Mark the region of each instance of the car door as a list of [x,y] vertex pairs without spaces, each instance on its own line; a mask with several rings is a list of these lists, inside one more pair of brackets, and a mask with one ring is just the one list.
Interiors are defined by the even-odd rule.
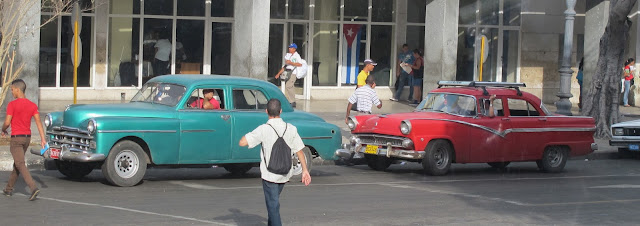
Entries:
[[472,147],[469,156],[469,162],[502,162],[501,155],[502,150],[509,149],[507,139],[501,136],[502,129],[504,131],[506,121],[503,106],[503,102],[501,97],[497,97],[493,102],[494,112],[494,117],[489,117],[489,100],[484,98],[479,99],[479,109],[480,109],[478,117],[473,119],[474,126],[469,134],[471,146]]
[[[221,160],[227,160],[231,158],[231,131],[232,125],[230,112],[226,107],[226,95],[224,86],[209,86],[197,88],[193,90],[190,96],[178,112],[178,116],[180,120],[180,164],[199,164],[214,163]],[[207,110],[199,108],[196,104],[191,104],[203,98],[203,89],[214,89],[215,93],[214,98],[220,99],[219,102],[222,109]]]
[[540,110],[526,100],[519,97],[509,97],[507,103],[508,111],[508,115],[506,119],[507,123],[507,130],[504,131],[505,137],[508,140],[510,148],[501,150],[498,157],[503,158],[507,161],[529,160],[538,153],[542,153],[548,134],[544,129],[546,126],[547,117],[540,113]]
[[[231,91],[232,122],[233,126],[232,137],[233,142],[237,143],[244,135],[252,131],[259,126],[267,122],[268,118],[266,111],[268,97],[264,91],[258,87],[246,86],[242,86],[238,87],[234,87]],[[250,162],[259,161],[260,157],[261,145],[250,149],[246,147],[241,147],[237,145],[233,145],[231,152],[231,158],[240,162]]]

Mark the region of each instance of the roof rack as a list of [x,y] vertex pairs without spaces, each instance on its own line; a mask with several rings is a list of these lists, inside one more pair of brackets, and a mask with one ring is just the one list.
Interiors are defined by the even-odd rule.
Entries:
[[496,87],[513,88],[517,91],[517,95],[522,96],[522,94],[519,88],[522,87],[526,87],[525,83],[502,82],[493,82],[473,81],[439,81],[438,84],[438,88],[440,88],[444,86],[456,86],[477,87],[481,87],[483,90],[483,95],[489,95],[488,91],[487,91],[486,87]]

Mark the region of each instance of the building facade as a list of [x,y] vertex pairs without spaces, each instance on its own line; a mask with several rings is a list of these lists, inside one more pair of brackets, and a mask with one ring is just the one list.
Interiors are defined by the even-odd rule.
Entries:
[[[288,43],[296,43],[300,54],[309,64],[309,75],[297,82],[297,99],[345,99],[354,91],[356,75],[363,66],[363,59],[371,58],[379,64],[372,73],[377,79],[377,90],[382,99],[391,97],[397,72],[398,56],[402,43],[424,52],[425,68],[425,92],[435,87],[438,80],[525,82],[528,90],[549,103],[555,102],[560,85],[558,72],[563,42],[565,1],[551,0],[273,0],[148,0],[144,1],[116,0],[81,0],[82,4],[91,10],[83,11],[80,37],[82,49],[78,73],[78,101],[120,100],[124,95],[128,100],[149,78],[166,73],[195,73],[253,77],[281,84],[274,77],[283,64],[283,59]],[[37,70],[24,75],[37,78],[38,87],[33,87],[41,100],[73,100],[72,35],[70,15],[64,15],[43,26],[39,33],[39,45],[21,43],[22,48],[39,48],[39,56],[26,56],[38,61]],[[577,0],[572,65],[576,71],[578,59],[585,58],[585,78],[595,70],[598,42],[606,24],[609,1]],[[637,30],[634,22],[627,55],[635,58],[638,39]],[[578,103],[578,85],[573,73],[571,103]],[[38,20],[45,21],[52,15],[45,6],[41,6]],[[638,23],[638,15],[632,14],[629,19]]]

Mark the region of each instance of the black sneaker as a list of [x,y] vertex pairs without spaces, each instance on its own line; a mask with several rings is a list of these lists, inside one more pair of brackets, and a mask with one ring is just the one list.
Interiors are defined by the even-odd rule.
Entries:
[[29,197],[29,201],[34,201],[36,198],[40,191],[41,190],[37,189],[36,190],[32,192],[31,196]]
[[3,194],[6,196],[12,196],[12,192],[11,191],[7,191],[3,189]]

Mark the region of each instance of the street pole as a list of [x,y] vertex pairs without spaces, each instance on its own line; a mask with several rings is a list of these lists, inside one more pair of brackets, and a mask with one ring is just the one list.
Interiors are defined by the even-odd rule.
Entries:
[[574,17],[576,13],[574,9],[576,2],[576,0],[566,0],[567,10],[564,12],[565,16],[565,32],[564,39],[563,56],[561,64],[561,68],[559,69],[560,77],[560,91],[556,94],[560,99],[556,103],[557,110],[556,113],[564,115],[572,115],[571,111],[572,105],[569,99],[573,96],[570,91],[571,89],[571,78],[573,71],[570,67],[571,54],[572,48],[573,37]]

